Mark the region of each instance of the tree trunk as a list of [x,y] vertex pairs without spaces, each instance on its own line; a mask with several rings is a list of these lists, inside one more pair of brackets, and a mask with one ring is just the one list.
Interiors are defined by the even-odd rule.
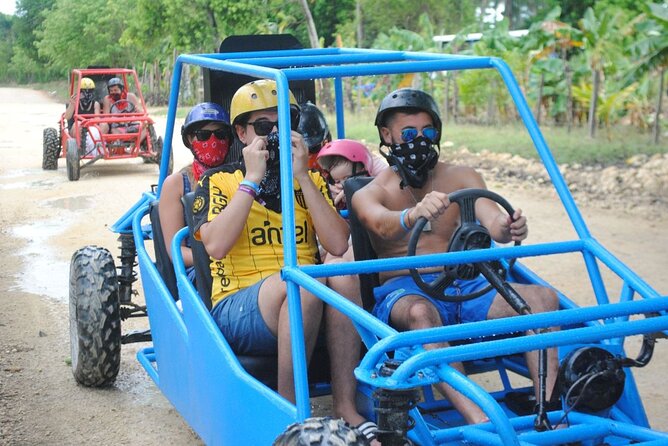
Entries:
[[446,73],[445,90],[445,96],[443,110],[443,122],[447,123],[450,119],[450,89],[451,77],[450,73]]
[[[356,0],[355,21],[356,19],[356,32],[357,48],[362,48],[363,34],[362,19],[361,2],[360,0]],[[361,110],[362,90],[362,79],[359,75],[357,78],[356,76],[357,90],[356,101],[357,101],[355,109]]]
[[505,0],[505,10],[504,15],[508,20],[509,30],[513,30],[514,28],[513,13],[513,1],[511,0]]
[[659,145],[660,135],[660,118],[662,111],[662,101],[664,93],[664,80],[666,69],[666,67],[662,67],[660,71],[658,100],[656,109],[654,122],[653,129],[653,141],[655,145]]
[[496,83],[494,79],[491,82],[491,93],[488,97],[487,112],[487,125],[494,125],[495,121],[495,98],[494,93],[496,90]]
[[565,66],[567,89],[567,130],[569,134],[572,130],[573,120],[573,108],[572,85],[572,71],[569,64],[567,62]]
[[302,6],[306,20],[307,29],[309,37],[310,44],[312,48],[319,48],[319,41],[315,23],[312,16],[310,9],[308,5],[307,0],[300,0],[300,3]]
[[600,85],[600,80],[601,74],[599,69],[594,69],[592,73],[593,82],[592,83],[592,94],[590,100],[589,117],[589,134],[590,138],[595,138],[597,126],[597,119],[596,115],[597,109],[597,103]]
[[537,100],[535,112],[535,119],[537,124],[540,125],[541,119],[541,109],[543,94],[543,90],[545,77],[545,73],[541,71]]
[[458,93],[457,74],[453,72],[453,95],[452,110],[452,114],[453,122],[457,124],[458,114]]

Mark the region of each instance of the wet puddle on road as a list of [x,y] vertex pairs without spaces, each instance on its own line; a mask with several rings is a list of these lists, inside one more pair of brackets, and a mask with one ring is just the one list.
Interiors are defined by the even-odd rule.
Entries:
[[0,184],[0,190],[33,189],[52,189],[58,184],[65,182],[66,178],[55,177],[46,179],[41,179],[33,181],[26,181],[24,178],[40,174],[43,171],[36,169],[22,169],[9,171],[0,176],[0,180],[11,180],[4,184]]
[[48,207],[72,211],[82,210],[90,208],[94,203],[94,196],[76,196],[74,197],[68,197],[57,199],[45,201],[44,200],[43,204]]
[[53,249],[49,247],[48,239],[61,233],[70,225],[70,221],[65,218],[49,221],[43,221],[22,226],[12,228],[13,235],[26,240],[28,244],[17,253],[23,260],[23,270],[16,275],[16,284],[12,288],[29,293],[48,297],[66,303],[68,299],[69,262],[59,260]]

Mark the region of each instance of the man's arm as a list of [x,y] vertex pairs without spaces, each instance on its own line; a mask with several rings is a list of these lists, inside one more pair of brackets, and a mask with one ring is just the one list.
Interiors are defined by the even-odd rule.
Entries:
[[[477,218],[484,227],[488,229],[493,240],[500,243],[505,243],[524,240],[528,235],[528,228],[526,218],[522,214],[521,209],[516,209],[512,218],[496,203],[489,199],[481,198],[476,201],[475,210]],[[470,173],[467,175],[465,187],[470,188],[487,189],[485,183],[480,174],[470,168]]]
[[64,119],[67,120],[71,119],[74,114],[75,109],[76,105],[76,93],[70,97],[70,100],[67,107],[64,115]]
[[102,105],[102,113],[105,114],[110,114],[111,101],[109,100],[108,96],[106,96],[103,98]]
[[[383,199],[387,192],[383,187],[372,181],[370,184],[359,190],[353,195],[351,204],[362,225],[368,230],[385,240],[396,240],[406,235],[407,230],[401,225],[402,211],[394,211],[387,208],[384,204]],[[408,227],[407,216],[404,213],[404,224]]]
[[[236,243],[241,234],[250,212],[255,197],[247,193],[238,192],[217,215],[208,222],[202,224],[196,234],[201,240],[210,256],[216,259],[223,259]],[[243,149],[243,153],[246,170],[245,179],[259,185],[265,173],[267,152],[265,148],[266,144],[266,137],[256,137],[250,144]],[[212,201],[216,198],[223,199],[222,194],[219,198],[215,196],[216,192],[211,192],[210,178],[206,177],[203,186],[198,187],[198,195],[201,187],[206,187],[207,198]]]
[[132,93],[128,93],[127,99],[130,102],[134,105],[136,114],[137,113],[143,113],[143,109],[141,103],[136,95]]

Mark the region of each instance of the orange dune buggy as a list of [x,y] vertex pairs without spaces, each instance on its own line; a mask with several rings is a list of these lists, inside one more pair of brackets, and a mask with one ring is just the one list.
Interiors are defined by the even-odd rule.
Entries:
[[[142,157],[145,163],[160,163],[163,143],[161,137],[157,137],[154,127],[154,121],[149,117],[136,72],[132,69],[116,68],[89,68],[72,70],[69,86],[69,93],[75,104],[72,116],[68,120],[65,112],[61,115],[58,129],[50,127],[43,130],[43,156],[42,169],[55,171],[58,167],[58,157],[64,157],[66,161],[68,179],[73,182],[79,179],[81,169],[101,159],[108,160]],[[109,106],[106,113],[102,113],[102,104],[108,93],[108,82],[117,83],[128,96],[118,100]],[[79,105],[85,90],[94,88],[94,100],[100,104],[100,113],[96,113],[94,108],[84,112]],[[170,171],[173,162],[170,157]]]

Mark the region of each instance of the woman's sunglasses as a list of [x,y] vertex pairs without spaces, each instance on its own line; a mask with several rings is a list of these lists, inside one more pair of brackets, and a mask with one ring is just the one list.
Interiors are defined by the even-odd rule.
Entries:
[[[412,127],[408,127],[403,129],[401,133],[402,140],[405,142],[409,142],[414,140],[418,136],[419,132],[416,128]],[[422,135],[427,139],[432,142],[436,141],[438,137],[438,130],[433,127],[427,127],[422,129]]]
[[[278,121],[271,121],[264,119],[246,123],[249,125],[252,125],[254,129],[255,134],[259,136],[266,136],[270,134],[274,127],[278,128]],[[299,115],[295,115],[291,114],[291,130],[297,130],[299,123]]]
[[203,129],[197,130],[194,133],[195,137],[200,141],[208,141],[212,134],[218,139],[223,140],[227,139],[231,139],[231,133],[230,129],[226,128],[220,128],[222,129],[211,130],[207,130]]

